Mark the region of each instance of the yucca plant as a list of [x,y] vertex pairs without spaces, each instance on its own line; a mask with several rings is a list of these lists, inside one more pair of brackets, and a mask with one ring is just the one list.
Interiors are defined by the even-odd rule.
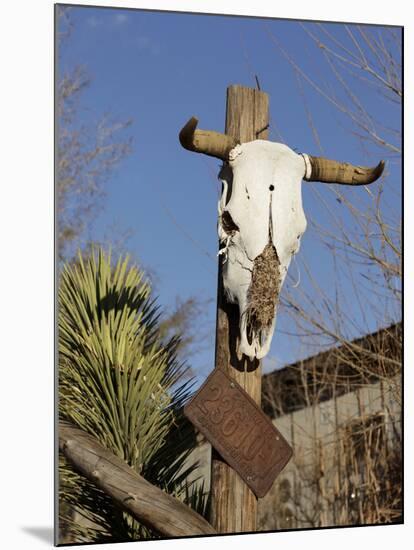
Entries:
[[[182,415],[182,407],[189,395],[191,381],[180,381],[187,368],[176,359],[177,337],[162,343],[158,333],[159,310],[151,296],[151,289],[139,267],[128,265],[128,258],[120,258],[115,265],[111,265],[111,257],[100,249],[93,251],[85,260],[80,254],[77,262],[64,265],[60,276],[59,291],[59,415],[94,436],[149,481],[202,512],[207,508],[203,490],[187,483],[186,479],[196,465],[185,465],[188,457],[195,444],[193,431]],[[61,455],[59,465],[60,519],[72,542],[94,542],[134,540],[157,537],[126,513],[117,508],[106,494],[92,483],[74,471],[65,458]]]

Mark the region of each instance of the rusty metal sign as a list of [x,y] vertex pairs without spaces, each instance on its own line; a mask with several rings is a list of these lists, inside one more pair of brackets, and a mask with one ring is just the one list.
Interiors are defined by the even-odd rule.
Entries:
[[184,409],[184,414],[207,439],[226,461],[242,478],[257,496],[261,498],[269,491],[275,479],[290,459],[292,455],[292,449],[285,439],[263,412],[237,382],[233,381],[222,369],[214,369],[200,389]]

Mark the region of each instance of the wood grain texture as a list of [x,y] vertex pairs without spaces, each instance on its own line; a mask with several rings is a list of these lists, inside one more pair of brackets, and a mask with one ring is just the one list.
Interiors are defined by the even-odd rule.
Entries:
[[[210,522],[218,533],[254,532],[257,527],[257,498],[236,472],[212,449]],[[217,307],[215,368],[223,369],[236,380],[254,401],[260,406],[261,392],[261,366],[259,360],[251,361],[245,357],[239,362],[236,353],[239,320],[238,307],[227,303],[223,293],[222,274],[222,260],[223,256],[219,256]],[[260,139],[268,139],[269,99],[267,94],[258,90],[234,85],[227,89],[226,122],[225,132],[242,143]]]
[[177,499],[149,483],[121,459],[100,444],[98,440],[82,430],[64,421],[59,421],[59,448],[70,461],[74,464],[75,468],[98,486],[107,494],[123,509],[128,512],[138,521],[161,535],[173,537],[216,534],[214,528],[201,516]]

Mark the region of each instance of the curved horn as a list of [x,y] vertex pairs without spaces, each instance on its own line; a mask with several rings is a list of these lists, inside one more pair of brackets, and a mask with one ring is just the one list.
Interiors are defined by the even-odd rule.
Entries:
[[197,130],[198,118],[192,117],[185,125],[179,133],[179,139],[182,146],[191,151],[201,153],[228,161],[229,152],[238,144],[237,140],[227,135],[212,131],[204,130]]
[[380,161],[378,165],[372,168],[359,166],[327,159],[322,157],[315,157],[304,154],[303,156],[305,161],[306,171],[304,179],[307,181],[317,181],[327,183],[335,183],[349,185],[367,185],[377,180],[384,171],[385,161]]

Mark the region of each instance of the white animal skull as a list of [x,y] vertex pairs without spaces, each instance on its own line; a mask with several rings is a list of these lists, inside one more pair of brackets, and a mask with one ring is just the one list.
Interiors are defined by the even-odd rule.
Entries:
[[187,149],[219,158],[226,161],[219,175],[224,187],[219,204],[219,216],[218,229],[222,264],[223,284],[227,299],[239,307],[239,328],[238,355],[260,359],[268,353],[275,327],[278,298],[292,257],[299,249],[301,237],[306,228],[306,219],[302,208],[301,189],[301,180],[352,185],[364,185],[375,181],[382,173],[384,166],[382,161],[374,168],[366,168],[303,154],[298,154],[285,145],[261,140],[240,144],[230,136],[209,131],[196,130],[198,120],[192,117],[180,132],[180,142]]
[[[283,144],[258,140],[237,146],[229,152],[229,170],[222,170],[223,191],[219,205],[219,218],[218,229],[221,248],[220,252],[223,256],[223,285],[229,302],[238,304],[240,313],[240,339],[237,354],[260,359],[268,353],[274,329],[278,295],[286,275],[292,256],[299,250],[300,239],[306,228],[306,221],[302,206],[301,183],[305,173],[305,159]],[[265,269],[259,294],[252,292],[252,285],[260,283],[260,269]],[[268,250],[267,263],[261,255],[269,244],[275,248]],[[253,281],[253,272],[256,258],[256,275]]]

